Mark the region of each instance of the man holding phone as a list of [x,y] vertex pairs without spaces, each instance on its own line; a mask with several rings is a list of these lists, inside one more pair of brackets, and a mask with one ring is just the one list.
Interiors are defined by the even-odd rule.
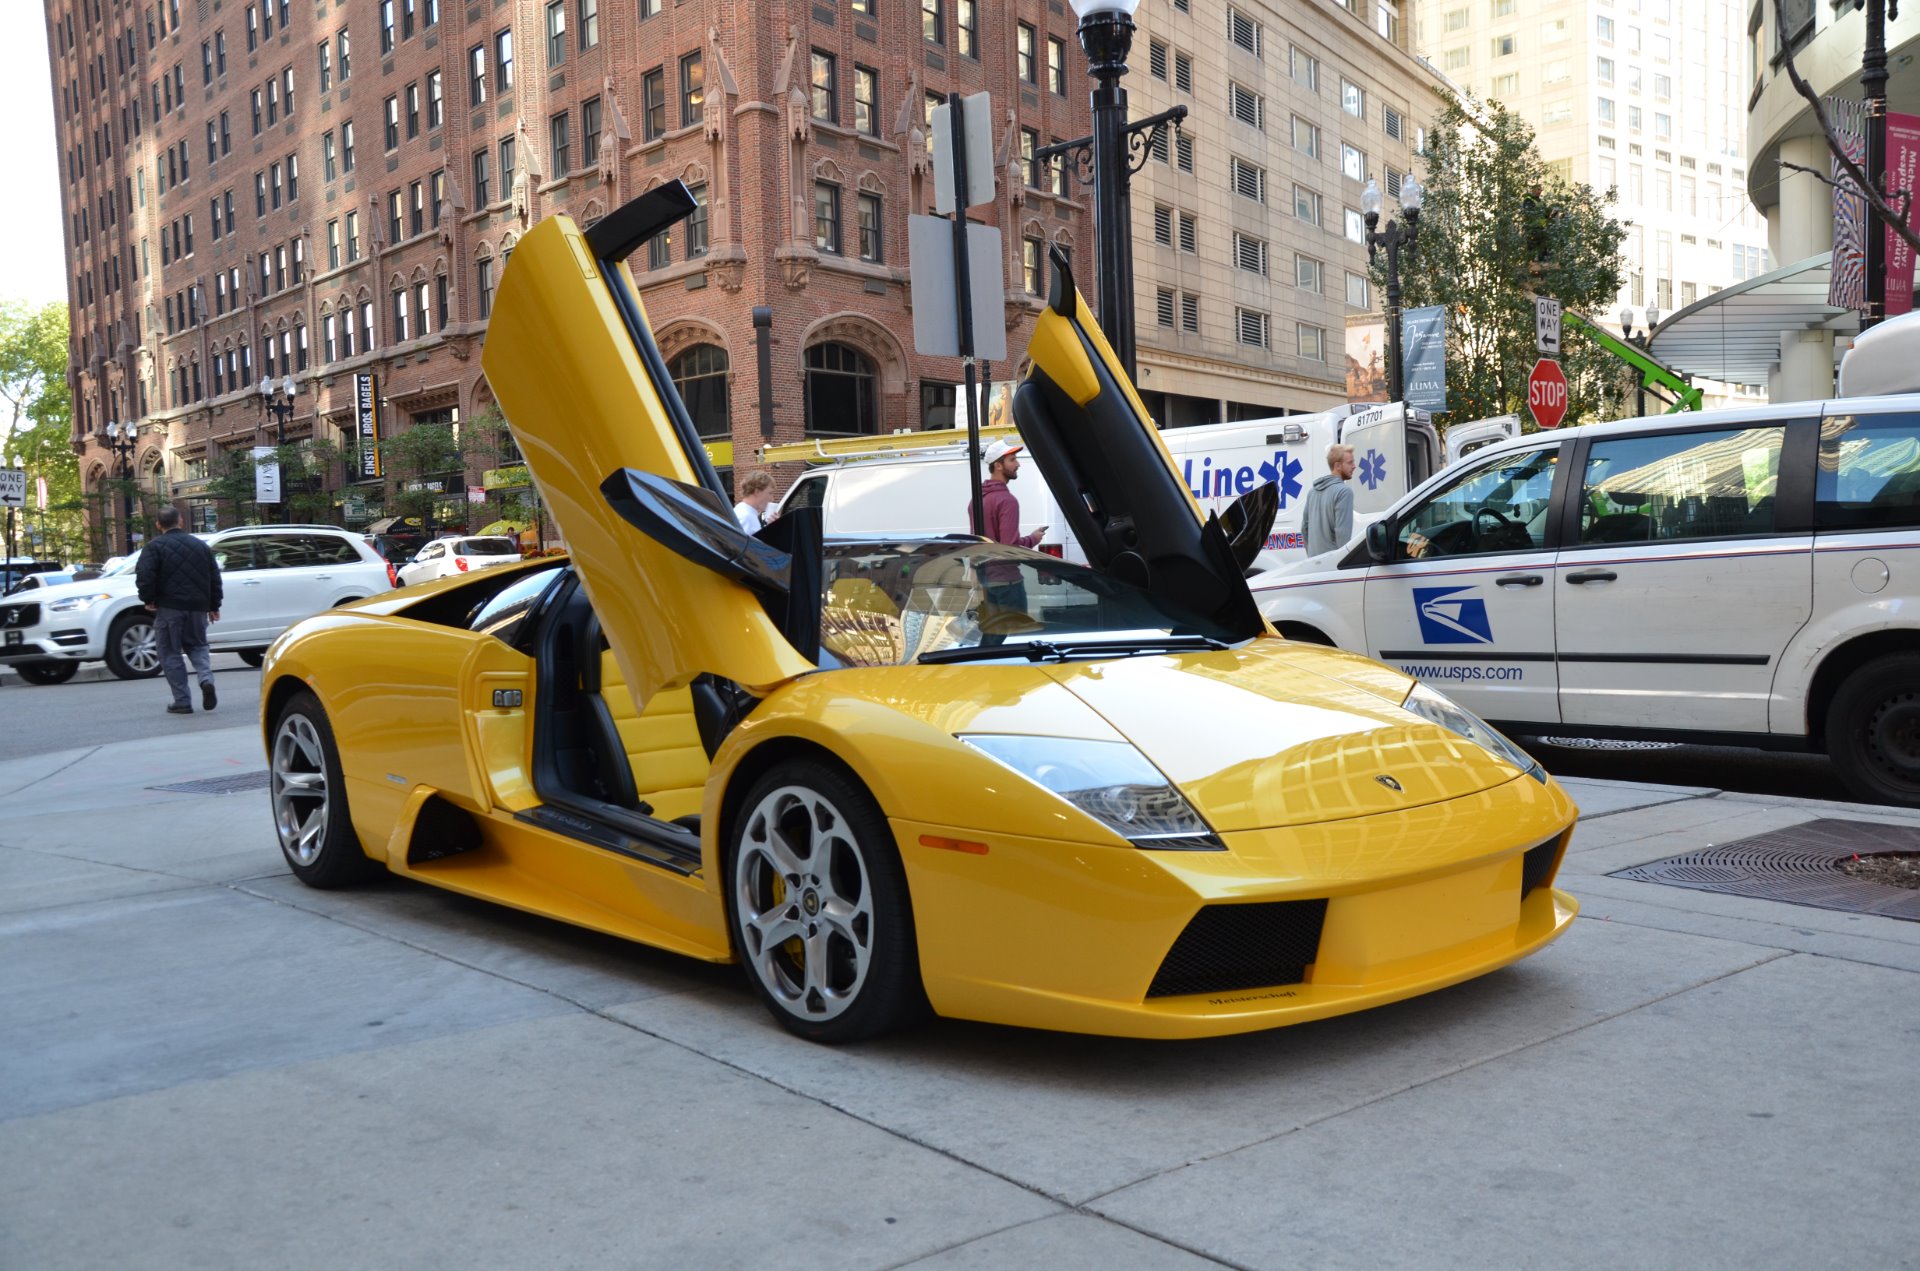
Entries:
[[[1008,487],[1019,474],[1021,443],[1007,438],[991,442],[982,455],[988,475],[982,483],[981,509],[985,525],[975,524],[974,531],[995,542],[1029,549],[1039,543],[1049,527],[1043,525],[1027,536],[1019,533],[1019,503]],[[1026,612],[1025,584],[1018,565],[1008,562],[987,563],[983,571],[986,596],[990,606],[1007,611]]]

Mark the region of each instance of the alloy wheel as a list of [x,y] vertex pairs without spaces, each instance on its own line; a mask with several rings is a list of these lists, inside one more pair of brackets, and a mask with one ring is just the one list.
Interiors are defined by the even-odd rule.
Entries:
[[327,769],[323,744],[311,719],[297,712],[284,717],[275,736],[271,767],[271,798],[276,829],[283,849],[298,865],[311,866],[317,861],[326,839],[330,801],[328,796]]
[[799,1019],[829,1021],[855,1004],[871,965],[875,919],[871,882],[861,846],[842,812],[819,792],[793,784],[771,790],[746,816],[734,878],[736,910],[744,955],[762,985],[786,1011]]
[[124,628],[120,638],[119,652],[122,660],[135,673],[143,676],[151,674],[159,668],[160,660],[153,624],[149,621],[135,621]]

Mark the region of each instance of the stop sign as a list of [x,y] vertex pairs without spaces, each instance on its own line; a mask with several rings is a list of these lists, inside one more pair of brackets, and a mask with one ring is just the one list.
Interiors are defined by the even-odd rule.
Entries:
[[1527,398],[1528,407],[1539,427],[1543,429],[1556,429],[1563,421],[1568,407],[1568,387],[1566,378],[1558,362],[1548,358],[1540,358],[1529,375]]

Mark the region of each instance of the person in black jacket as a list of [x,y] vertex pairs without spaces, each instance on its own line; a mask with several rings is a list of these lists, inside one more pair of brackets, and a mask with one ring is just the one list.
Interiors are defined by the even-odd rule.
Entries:
[[165,507],[154,518],[158,535],[142,549],[135,572],[139,597],[154,614],[153,626],[161,663],[173,697],[167,713],[191,714],[187,663],[188,659],[201,687],[203,709],[214,710],[217,699],[206,632],[209,621],[219,621],[223,595],[221,570],[210,548],[200,539],[182,530],[178,508]]

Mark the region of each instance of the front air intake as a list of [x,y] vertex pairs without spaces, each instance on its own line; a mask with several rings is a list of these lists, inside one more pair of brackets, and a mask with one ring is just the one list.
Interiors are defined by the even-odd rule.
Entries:
[[1560,856],[1561,836],[1556,836],[1524,852],[1521,891],[1523,901],[1533,890],[1552,879]]
[[1326,898],[1292,901],[1204,906],[1187,925],[1168,953],[1146,994],[1150,998],[1221,992],[1300,983],[1316,958],[1327,906]]

